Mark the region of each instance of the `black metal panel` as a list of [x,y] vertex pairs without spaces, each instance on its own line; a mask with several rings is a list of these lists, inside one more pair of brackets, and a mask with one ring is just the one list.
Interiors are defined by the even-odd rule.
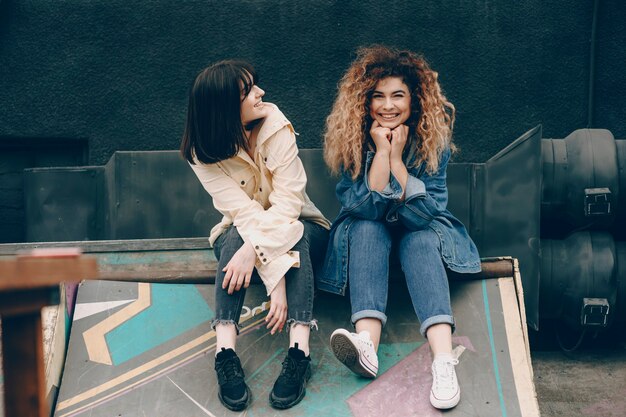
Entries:
[[146,239],[208,236],[210,228],[220,220],[221,216],[213,207],[210,197],[203,188],[187,163],[177,151],[154,151],[150,152],[116,152],[106,170],[114,169],[109,177],[110,203],[110,239]]
[[474,164],[464,163],[452,163],[448,165],[447,175],[448,197],[448,210],[463,223],[472,235],[472,218],[471,214],[472,206],[472,189],[471,184]]
[[79,168],[45,168],[24,170],[24,183],[26,238],[27,242],[52,241],[75,241],[99,239],[103,238],[104,226],[104,203],[105,199],[104,180],[104,167],[81,167]]
[[539,239],[541,178],[542,174],[541,155],[541,126],[537,126],[524,134],[490,159],[482,166],[476,165],[476,180],[472,185],[476,200],[473,206],[472,232],[482,257],[509,255],[519,259],[525,295],[525,302],[528,325],[538,330],[538,314],[540,243]]
[[340,209],[340,205],[335,195],[335,187],[339,179],[331,175],[324,161],[321,149],[303,149],[298,152],[307,173],[307,193],[310,198],[328,219],[332,221],[337,215]]

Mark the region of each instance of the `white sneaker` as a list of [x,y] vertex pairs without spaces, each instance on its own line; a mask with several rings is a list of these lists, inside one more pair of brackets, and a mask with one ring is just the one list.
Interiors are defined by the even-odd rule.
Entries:
[[330,341],[332,350],[337,359],[347,366],[350,370],[359,375],[370,378],[375,378],[378,371],[378,358],[368,331],[363,331],[358,334],[349,332],[344,329],[337,329],[332,333]]
[[430,401],[433,406],[438,409],[449,409],[454,407],[460,402],[460,389],[455,370],[455,366],[460,362],[450,354],[438,354],[431,366],[433,380],[432,387],[430,394]]

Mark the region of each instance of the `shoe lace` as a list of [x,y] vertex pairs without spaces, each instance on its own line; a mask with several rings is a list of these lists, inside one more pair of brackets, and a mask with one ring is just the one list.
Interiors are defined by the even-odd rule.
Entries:
[[450,360],[440,360],[434,361],[433,377],[435,386],[439,388],[440,387],[449,387],[453,385],[454,381],[454,366],[460,362],[456,359],[452,359]]
[[225,360],[218,372],[220,379],[224,381],[225,384],[232,383],[237,383],[240,378],[243,378],[243,372],[240,366],[237,362],[237,358],[230,358]]
[[300,370],[298,366],[297,361],[289,356],[288,355],[282,363],[282,369],[280,374],[279,379],[282,379],[282,382],[290,384],[298,383],[301,378],[300,374]]

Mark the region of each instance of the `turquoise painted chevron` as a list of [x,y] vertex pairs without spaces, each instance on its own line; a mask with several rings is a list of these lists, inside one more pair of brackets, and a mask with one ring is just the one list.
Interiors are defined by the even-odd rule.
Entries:
[[214,313],[194,285],[164,284],[151,284],[151,306],[105,335],[113,363],[116,366],[144,353],[157,346],[174,338],[214,317]]

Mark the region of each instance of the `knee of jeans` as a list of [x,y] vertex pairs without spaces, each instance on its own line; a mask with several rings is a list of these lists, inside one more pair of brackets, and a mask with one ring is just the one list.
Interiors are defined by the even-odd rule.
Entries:
[[350,229],[350,237],[358,239],[362,238],[370,240],[378,239],[379,237],[388,236],[388,231],[386,227],[382,222],[373,220],[357,219],[351,224]]
[[424,249],[424,248],[429,249],[438,250],[440,245],[440,239],[436,232],[429,228],[422,230],[414,231],[410,232],[406,237],[410,240],[410,246],[414,248],[418,247]]
[[309,246],[310,248],[309,242],[309,238],[306,233],[304,233],[301,239],[293,246],[292,250],[298,251],[301,252],[309,252]]
[[222,236],[218,237],[213,247],[215,255],[218,260],[223,256],[232,257],[237,250],[242,246],[244,242],[235,226],[230,226],[227,230],[223,232]]

